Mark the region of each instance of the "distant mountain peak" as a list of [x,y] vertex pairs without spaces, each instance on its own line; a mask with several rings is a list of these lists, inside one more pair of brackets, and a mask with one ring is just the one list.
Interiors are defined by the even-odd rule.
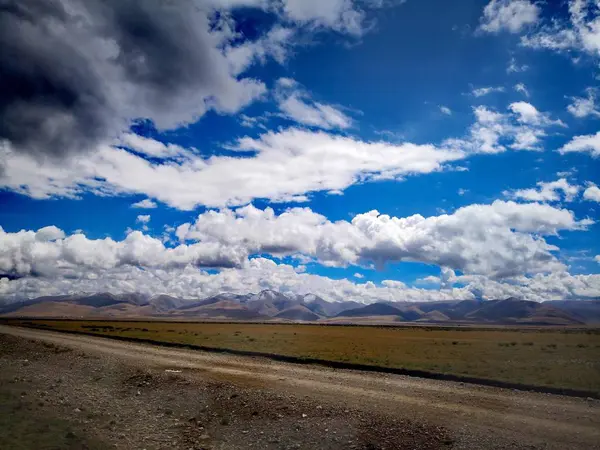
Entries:
[[340,318],[347,320],[369,317],[373,320],[419,322],[512,324],[571,325],[586,323],[600,323],[600,301],[559,301],[539,303],[512,297],[504,299],[484,301],[475,300],[432,302],[378,302],[366,305],[355,301],[331,302],[311,293],[293,295],[266,288],[258,293],[238,294],[226,292],[199,299],[184,299],[162,293],[151,296],[134,292],[117,294],[106,292],[45,296],[0,306],[0,315],[24,317],[67,317],[122,318],[161,317],[198,319],[217,318],[224,320],[267,320],[273,318],[280,320],[307,321]]

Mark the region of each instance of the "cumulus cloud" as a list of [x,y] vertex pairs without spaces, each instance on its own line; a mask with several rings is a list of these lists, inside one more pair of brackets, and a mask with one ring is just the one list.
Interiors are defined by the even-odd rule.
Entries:
[[[191,150],[179,151],[166,159],[147,159],[137,153],[153,148],[153,152],[163,151],[162,145],[149,145],[146,139],[133,151],[107,146],[87,157],[75,158],[60,164],[50,161],[42,161],[5,149],[0,151],[6,170],[0,173],[0,186],[36,198],[58,196],[76,198],[85,191],[105,195],[116,195],[122,193],[143,194],[177,208],[188,210],[200,205],[217,206],[245,204],[256,198],[265,198],[274,201],[307,201],[305,194],[316,191],[340,191],[351,185],[381,178],[391,179],[443,170],[444,164],[464,158],[466,153],[458,149],[404,143],[395,145],[384,142],[365,142],[353,138],[333,135],[322,132],[290,128],[263,134],[257,138],[242,138],[231,149],[240,151],[240,157],[222,156],[202,157]],[[251,157],[245,152],[254,152]]]
[[[224,269],[216,273],[209,273],[190,266],[161,269],[143,269],[133,266],[125,266],[113,269],[102,269],[86,273],[76,270],[63,277],[26,277],[14,280],[0,277],[0,298],[11,301],[43,295],[53,295],[86,292],[108,292],[118,293],[139,292],[148,296],[163,293],[186,298],[204,298],[222,292],[247,293],[270,289],[292,294],[314,293],[330,301],[354,300],[365,303],[380,301],[419,301],[472,299],[479,296],[488,299],[506,298],[510,296],[531,300],[595,298],[600,295],[600,275],[573,275],[563,272],[545,275],[541,274],[531,277],[519,277],[506,282],[500,282],[477,276],[452,277],[448,271],[448,284],[439,290],[412,288],[394,280],[384,280],[380,286],[373,283],[355,283],[345,279],[338,280],[306,273],[299,273],[293,266],[276,263],[269,259],[255,258],[239,269]],[[466,285],[458,288],[451,285],[458,282]]]
[[136,202],[131,205],[132,208],[145,209],[153,209],[157,207],[157,203],[149,199],[143,199],[143,200]]
[[600,111],[596,107],[596,90],[592,88],[586,89],[587,96],[586,98],[580,97],[570,97],[572,102],[567,107],[567,111],[575,117],[580,118],[584,118],[589,116],[600,117]]
[[451,109],[446,106],[441,105],[439,108],[441,113],[442,113],[449,116],[453,114],[452,113]]
[[504,92],[504,87],[500,86],[496,86],[498,87],[488,87],[474,88],[471,92],[472,95],[477,98],[488,95],[488,94],[498,92]]
[[145,224],[149,223],[151,216],[149,215],[138,215],[136,219],[136,223],[137,222]]
[[491,0],[485,7],[483,11],[483,15],[480,20],[480,25],[479,29],[484,32],[495,33],[505,30],[511,33],[517,33],[527,26],[537,22],[540,14],[540,8],[534,3],[527,0]]
[[534,33],[522,37],[521,44],[525,47],[550,49],[558,52],[575,51],[586,53],[597,59],[600,55],[600,16],[597,2],[593,0],[569,0],[569,20],[554,19],[550,24],[546,24]]
[[[116,241],[110,238],[102,239],[89,239],[82,232],[66,236],[62,230],[53,226],[43,228],[37,231],[21,231],[14,233],[5,232],[0,226],[0,273],[18,276],[27,276],[36,275],[55,276],[81,270],[107,270],[121,267],[126,265],[165,269],[189,265],[201,267],[228,267],[241,266],[247,257],[244,250],[231,245],[226,248],[216,243],[202,243],[166,248],[161,241],[137,231],[130,232],[123,241]],[[149,216],[141,216],[141,223],[147,223]]]
[[[392,217],[373,211],[355,216],[351,221],[332,222],[307,208],[293,208],[277,216],[270,207],[262,210],[250,205],[236,210],[208,211],[199,215],[194,223],[183,224],[174,232],[181,242],[175,247],[166,247],[163,241],[138,231],[132,231],[121,242],[110,239],[90,239],[81,233],[66,236],[62,230],[51,226],[35,231],[6,232],[0,228],[0,273],[18,277],[42,276],[53,277],[86,276],[93,273],[127,267],[161,270],[187,267],[245,267],[251,255],[269,254],[275,257],[299,256],[332,266],[364,265],[380,267],[387,262],[418,261],[441,266],[468,274],[482,274],[495,279],[523,274],[564,270],[564,266],[552,254],[557,248],[546,243],[541,236],[556,234],[560,231],[585,229],[592,222],[588,220],[577,221],[570,211],[540,204],[521,204],[497,201],[490,205],[472,205],[461,208],[451,215],[425,217],[418,215],[402,218]],[[140,221],[145,224],[151,219],[147,216],[140,216]]]
[[445,141],[444,145],[480,153],[497,153],[505,151],[509,148],[517,150],[540,150],[540,139],[546,135],[545,128],[553,126],[565,126],[561,120],[552,120],[548,113],[541,112],[528,102],[516,102],[510,104],[508,108],[508,114],[498,112],[484,106],[474,107],[475,123],[469,128],[469,137],[461,139],[450,139]]
[[45,277],[29,277],[12,280],[0,277],[0,298],[11,301],[30,297],[80,292],[138,292],[148,295],[163,293],[186,298],[203,298],[223,292],[247,293],[270,289],[292,294],[316,294],[330,301],[353,300],[366,303],[377,301],[401,301],[465,299],[472,298],[472,294],[466,289],[450,289],[443,291],[431,291],[426,289],[408,288],[402,283],[390,280],[379,286],[371,282],[363,283],[355,283],[346,279],[336,280],[321,276],[299,272],[292,265],[278,264],[271,260],[263,258],[253,258],[239,269],[224,269],[216,273],[209,273],[190,266],[165,269],[143,269],[133,266],[126,266],[115,269],[105,269],[87,274],[75,271],[67,277],[49,279]]
[[569,182],[564,178],[551,182],[537,182],[537,188],[531,188],[512,191],[505,191],[504,194],[511,198],[539,202],[554,202],[559,201],[564,197],[565,201],[570,202],[574,200],[580,190],[579,186],[569,184]]
[[586,200],[590,201],[599,202],[600,204],[600,188],[594,184],[590,184],[585,190],[583,194],[583,198]]
[[117,137],[137,117],[149,118],[161,129],[170,129],[195,121],[209,109],[224,113],[234,113],[265,92],[264,83],[248,78],[238,78],[231,74],[227,59],[219,49],[224,35],[217,30],[212,30],[206,6],[192,2],[138,1],[65,0],[45,2],[26,0],[12,1],[0,13],[0,44],[3,48],[1,81],[3,86],[0,104],[0,138],[15,151],[44,156],[62,157],[66,154],[95,150],[97,145]]
[[568,153],[575,152],[579,152],[588,153],[595,158],[600,156],[600,131],[594,135],[582,135],[573,137],[570,141],[561,147],[558,151],[563,154]]
[[[314,1],[280,0],[219,0],[172,2],[160,0],[137,1],[131,0],[54,0],[46,2],[35,0],[9,0],[0,13],[0,44],[3,50],[0,80],[3,87],[0,99],[0,145],[18,153],[27,153],[41,160],[50,157],[58,159],[84,152],[94,152],[99,146],[113,142],[137,119],[150,119],[161,130],[173,129],[195,122],[209,110],[224,114],[235,113],[266,93],[264,82],[242,75],[252,64],[272,58],[281,63],[286,60],[300,30],[306,34],[314,30],[334,30],[345,35],[360,36],[369,29],[364,4],[351,0]],[[251,41],[240,32],[231,11],[239,7],[257,8],[279,16],[280,21]],[[335,115],[328,105],[323,105],[326,114]],[[383,6],[373,3],[368,8]]]
[[538,111],[532,104],[522,101],[510,103],[509,108],[516,115],[519,122],[529,125],[542,126],[548,126],[552,125],[565,126],[563,122],[558,119],[554,120],[550,119],[549,114]]
[[600,290],[600,275],[595,274],[587,275],[572,275],[564,271],[547,274],[537,274],[531,277],[518,276],[506,281],[495,280],[481,276],[458,276],[449,281],[449,286],[455,283],[465,283],[469,291],[485,299],[494,299],[512,297],[538,301],[542,301],[562,299],[588,299],[597,297]]
[[562,265],[551,253],[558,248],[548,245],[539,235],[555,235],[561,230],[585,229],[591,220],[577,221],[570,211],[540,204],[521,204],[497,201],[490,205],[472,205],[458,209],[454,214],[426,217],[416,215],[404,218],[392,217],[373,211],[355,216],[351,222],[344,221],[332,222],[307,208],[293,208],[279,215],[269,208],[261,210],[251,205],[237,210],[209,211],[198,216],[194,223],[181,225],[177,234],[181,242],[192,241],[244,247],[249,254],[269,254],[282,256],[299,254],[312,257],[322,264],[333,266],[383,264],[396,261],[418,261],[447,267],[469,273],[479,273],[494,277],[511,276],[518,273],[532,273],[563,269]]
[[277,81],[277,86],[275,92],[275,98],[281,111],[283,116],[304,125],[312,126],[327,129],[344,129],[349,128],[352,124],[352,119],[342,112],[339,108],[318,102],[312,100],[309,94],[294,80],[287,78],[282,78]]

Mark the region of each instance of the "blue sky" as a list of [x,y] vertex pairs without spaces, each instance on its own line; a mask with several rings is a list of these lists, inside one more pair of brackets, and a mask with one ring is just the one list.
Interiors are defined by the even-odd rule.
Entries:
[[[178,60],[115,28],[116,51],[127,61],[95,58],[100,40],[96,30],[73,30],[63,23],[67,34],[82,33],[83,62],[103,80],[90,87],[88,79],[67,86],[78,100],[93,90],[101,106],[73,108],[36,91],[24,100],[32,111],[49,108],[30,130],[2,127],[0,186],[0,295],[13,299],[41,294],[99,290],[162,292],[197,298],[222,290],[247,292],[265,288],[301,293],[311,291],[331,300],[424,300],[516,296],[537,300],[600,297],[600,189],[600,133],[599,8],[585,1],[535,3],[527,0],[461,1],[448,8],[445,1],[331,1],[307,6],[293,0],[276,2],[210,0],[192,14],[176,8],[157,14],[147,29],[173,33],[159,36],[178,47],[197,39]],[[7,98],[2,121],[19,124],[21,99]],[[137,51],[143,53],[152,84],[129,70]],[[54,34],[57,61],[73,62],[70,45]],[[22,35],[24,45],[18,49],[23,59],[34,58],[41,43]],[[207,29],[186,37],[179,21]],[[97,18],[83,2],[64,1]],[[50,34],[41,17],[38,31]],[[62,74],[42,74],[55,82]],[[150,1],[148,8],[165,8]]]

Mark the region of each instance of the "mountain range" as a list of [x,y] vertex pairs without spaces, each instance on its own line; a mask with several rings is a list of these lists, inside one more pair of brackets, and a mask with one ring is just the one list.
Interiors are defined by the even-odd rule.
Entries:
[[355,301],[329,302],[314,294],[298,295],[286,294],[271,290],[264,290],[256,294],[241,294],[223,293],[200,300],[184,299],[161,294],[149,298],[137,293],[124,294],[98,293],[40,297],[22,302],[0,305],[0,316],[9,317],[82,318],[105,318],[122,319],[145,318],[191,320],[298,321],[328,323],[396,323],[400,322],[433,323],[561,325],[600,324],[600,300],[582,301],[550,301],[542,303],[511,298],[499,300],[476,300],[429,302],[378,302],[366,305]]

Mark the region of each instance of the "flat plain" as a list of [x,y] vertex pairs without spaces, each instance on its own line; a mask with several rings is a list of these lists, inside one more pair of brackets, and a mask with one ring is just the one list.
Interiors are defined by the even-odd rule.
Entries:
[[207,348],[268,353],[299,358],[311,358],[330,361],[433,372],[544,387],[576,389],[600,393],[600,330],[591,328],[541,328],[398,327],[352,326],[239,323],[191,323],[156,321],[12,320],[4,323],[31,327],[168,343],[182,344]]
[[266,358],[234,355],[121,341],[99,337],[0,325],[0,398],[9,400],[1,405],[0,442],[7,448],[129,449],[134,448],[158,449],[173,448],[204,450],[257,448],[279,450],[312,448],[338,450],[404,450],[537,449],[552,450],[600,448],[600,400],[554,395],[466,383],[281,362]]

